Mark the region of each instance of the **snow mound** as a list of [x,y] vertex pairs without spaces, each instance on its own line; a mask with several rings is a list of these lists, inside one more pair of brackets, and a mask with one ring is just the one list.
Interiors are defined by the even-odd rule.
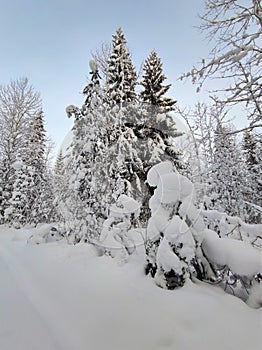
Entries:
[[247,305],[248,305],[253,308],[258,308],[262,307],[262,283],[255,280],[250,290],[248,299],[246,301]]
[[30,237],[29,236],[28,243],[31,244],[36,244],[49,243],[59,241],[63,239],[63,237],[56,227],[55,227],[51,224],[43,224],[45,225],[41,225],[37,228],[36,229],[34,233],[35,234]]

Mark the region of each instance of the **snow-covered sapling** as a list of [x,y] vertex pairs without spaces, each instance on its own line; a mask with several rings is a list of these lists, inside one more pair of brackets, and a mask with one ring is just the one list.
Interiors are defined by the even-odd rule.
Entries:
[[117,257],[123,260],[126,260],[127,256],[131,254],[135,251],[135,244],[132,238],[129,233],[132,226],[132,220],[138,218],[140,211],[141,206],[137,201],[132,198],[125,195],[120,195],[117,200],[115,204],[110,207],[110,211],[109,218],[104,222],[100,238],[100,244],[103,248],[105,254],[113,257]]
[[152,214],[148,224],[147,235],[150,243],[147,252],[148,263],[146,270],[154,276],[157,284],[163,288],[172,289],[180,287],[184,285],[186,278],[190,275],[191,271],[194,267],[194,261],[196,258],[196,251],[197,241],[194,236],[196,233],[192,227],[197,223],[199,229],[203,229],[201,223],[195,214],[195,220],[190,219],[187,208],[196,210],[193,204],[194,196],[194,186],[187,178],[179,174],[170,162],[163,162],[152,167],[148,173],[147,180],[149,185],[155,188],[154,194],[150,200],[149,204]]

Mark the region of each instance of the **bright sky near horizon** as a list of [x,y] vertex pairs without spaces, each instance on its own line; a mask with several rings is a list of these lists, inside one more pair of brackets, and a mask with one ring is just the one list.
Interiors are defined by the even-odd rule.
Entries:
[[131,1],[119,0],[0,0],[0,30],[1,34],[0,45],[1,49],[0,62],[0,84],[7,84],[12,80],[25,76],[29,78],[30,83],[41,93],[46,123],[47,132],[55,142],[57,149],[74,121],[68,119],[65,112],[66,106],[70,104],[81,106],[84,100],[81,92],[86,83],[89,73],[89,61],[91,57],[91,52],[99,48],[102,42],[111,42],[112,36],[118,27],[122,27],[127,39],[128,47],[132,53],[133,61],[138,70],[143,61],[154,48],[163,60],[164,73],[168,76],[168,82],[174,84],[168,94],[177,100],[181,106],[193,106],[197,99],[194,88],[190,82],[183,83],[178,80],[181,73],[190,70],[200,59],[208,54],[208,44],[203,35],[194,27],[199,24],[198,13],[202,13],[204,8],[204,0],[135,0]]

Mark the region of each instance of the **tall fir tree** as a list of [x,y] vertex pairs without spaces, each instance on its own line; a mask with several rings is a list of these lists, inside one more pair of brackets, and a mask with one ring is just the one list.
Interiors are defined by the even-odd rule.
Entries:
[[136,84],[137,76],[135,69],[132,62],[130,53],[126,47],[127,42],[121,28],[118,28],[115,35],[113,35],[112,52],[109,59],[108,66],[109,66],[108,71],[106,86],[108,96],[110,103],[114,104],[118,104],[121,106],[126,103],[130,103],[136,100],[135,88]]
[[30,195],[34,186],[34,182],[32,169],[24,163],[21,156],[21,158],[17,158],[17,160],[14,164],[15,174],[14,176],[15,180],[13,185],[13,189],[11,197],[8,203],[8,206],[5,210],[5,223],[7,223],[11,226],[14,226],[15,228],[19,228],[30,222],[29,221],[29,217],[32,211],[31,205],[33,201]]
[[142,163],[136,151],[136,147],[137,137],[134,135],[133,128],[134,123],[137,123],[138,111],[137,99],[135,89],[137,82],[137,75],[131,59],[131,55],[126,46],[127,42],[121,28],[118,28],[115,35],[113,35],[112,50],[108,63],[108,74],[105,88],[106,92],[107,118],[107,122],[105,134],[106,151],[104,155],[107,165],[107,172],[108,182],[107,186],[109,206],[115,201],[119,195],[124,194],[130,195],[137,199],[141,196],[140,181],[137,175],[136,168],[141,168]]
[[10,206],[6,211],[6,220],[11,223],[14,222],[17,227],[28,223],[33,224],[52,221],[55,210],[53,204],[53,195],[51,179],[51,175],[48,169],[45,155],[46,139],[43,117],[43,112],[39,111],[31,120],[28,126],[25,145],[20,150],[20,155],[17,159],[14,165],[15,171],[15,179],[13,187],[12,195],[9,202]]
[[0,224],[2,224],[4,220],[4,180],[4,168],[2,164],[2,160],[0,158]]
[[41,101],[39,93],[35,91],[33,87],[29,85],[29,82],[27,78],[21,78],[11,82],[7,85],[0,85],[0,159],[2,171],[2,175],[0,181],[2,190],[0,192],[0,209],[3,223],[5,220],[5,212],[8,208],[10,204],[9,202],[12,196],[14,181],[15,183],[15,174],[16,170],[14,165],[18,157],[20,157],[21,150],[25,145],[28,126],[31,120],[39,110],[41,106]]
[[63,157],[63,153],[61,149],[60,149],[56,158],[54,169],[54,174],[58,176],[62,175],[64,166]]
[[[167,79],[163,72],[162,62],[154,49],[145,62],[143,69],[143,76],[140,84],[144,87],[140,94],[142,122],[143,127],[139,126],[136,130],[143,141],[143,150],[144,156],[143,161],[145,177],[151,167],[162,161],[170,161],[180,172],[186,165],[182,162],[181,155],[174,144],[174,139],[183,133],[178,132],[175,121],[172,115],[176,101],[166,95],[171,85],[163,83]],[[155,259],[160,242],[159,237],[148,239],[146,246],[147,260],[149,262],[151,258]],[[151,195],[154,193],[154,190],[148,186],[141,211],[146,223],[149,218],[150,212],[148,203]]]
[[144,66],[144,70],[143,79],[140,84],[145,88],[140,94],[141,99],[143,103],[147,103],[151,106],[162,107],[165,112],[172,111],[174,110],[174,105],[176,101],[164,95],[166,94],[172,84],[165,85],[162,83],[166,80],[166,76],[163,73],[163,71],[161,59],[157,55],[157,53],[154,49],[146,60]]
[[210,207],[226,213],[233,216],[238,216],[245,220],[246,216],[245,203],[244,194],[246,190],[246,172],[245,165],[241,156],[241,152],[231,128],[227,126],[223,126],[221,122],[218,121],[214,137],[214,154],[212,163],[210,166],[210,184],[208,189],[210,201]]
[[179,170],[182,165],[179,154],[174,146],[173,147],[172,139],[178,136],[181,136],[181,133],[177,131],[176,124],[170,112],[174,111],[175,99],[165,96],[171,85],[165,85],[162,83],[166,80],[166,76],[163,73],[162,63],[155,50],[151,52],[145,63],[143,78],[140,84],[145,88],[140,93],[142,105],[144,129],[141,131],[145,133],[148,142],[148,155],[152,155],[149,159],[149,167],[160,161],[167,160],[167,159],[173,162]]
[[[69,235],[72,242],[77,242],[81,240],[87,240],[98,235],[99,229],[102,225],[101,220],[105,220],[104,211],[105,204],[101,197],[101,190],[103,193],[103,185],[99,186],[98,176],[100,168],[105,170],[106,166],[104,161],[98,160],[104,147],[105,121],[105,116],[103,102],[102,90],[100,86],[100,77],[97,68],[96,62],[90,60],[91,78],[87,85],[82,91],[85,96],[85,100],[81,109],[75,108],[75,119],[73,129],[73,138],[70,150],[65,157],[64,180],[64,189],[63,193],[58,200],[60,208],[66,222]],[[101,163],[102,167],[98,168]]]
[[15,171],[13,167],[12,168],[13,161],[10,165],[10,162],[5,157],[1,157],[0,160],[0,224],[3,224],[5,221],[5,212],[7,209],[9,205],[9,201],[12,194],[13,185],[14,181],[14,175]]
[[56,211],[57,216],[57,220],[61,222],[63,221],[63,216],[61,212],[61,207],[60,202],[62,195],[63,191],[65,191],[64,176],[65,178],[64,170],[65,172],[64,156],[62,150],[63,149],[60,149],[56,158],[53,170],[52,183],[53,187],[54,199],[54,207]]
[[242,147],[244,155],[244,160],[246,165],[247,171],[247,190],[245,196],[247,207],[248,219],[250,223],[261,223],[261,212],[262,202],[261,198],[262,184],[261,176],[262,172],[262,150],[261,145],[259,148],[259,143],[256,137],[250,130],[246,129],[243,136]]
[[28,139],[28,152],[24,152],[27,157],[28,158],[24,160],[28,167],[31,167],[33,173],[34,185],[31,196],[32,200],[32,216],[30,220],[33,222],[48,222],[52,221],[55,211],[53,204],[54,199],[50,169],[48,167],[46,156],[46,140],[47,142],[46,132],[44,126],[44,115],[41,110],[33,119],[29,129],[30,135]]

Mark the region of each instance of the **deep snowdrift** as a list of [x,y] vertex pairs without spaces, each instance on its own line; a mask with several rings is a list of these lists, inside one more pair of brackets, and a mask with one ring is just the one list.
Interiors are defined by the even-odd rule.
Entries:
[[186,350],[224,350],[259,349],[261,344],[260,338],[262,322],[262,309],[252,309],[239,299],[224,293],[220,288],[201,283],[187,282],[183,288],[173,291],[169,291],[158,288],[153,280],[143,274],[142,255],[135,254],[129,263],[121,266],[109,257],[97,256],[96,250],[87,244],[72,246],[59,242],[44,244],[27,244],[27,240],[36,230],[13,230],[0,227],[0,275],[1,279],[0,298],[0,350],[7,350],[88,350],[135,350],[154,350],[159,349]]

